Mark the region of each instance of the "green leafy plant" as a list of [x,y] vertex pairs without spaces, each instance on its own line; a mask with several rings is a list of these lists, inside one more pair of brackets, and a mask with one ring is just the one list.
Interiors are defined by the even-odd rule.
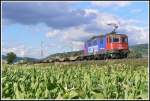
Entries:
[[148,99],[148,81],[147,62],[140,60],[119,60],[113,61],[114,60],[110,61],[96,62],[97,61],[90,62],[71,64],[49,64],[27,65],[29,66],[23,65],[12,65],[4,64],[2,70],[2,98],[11,99]]

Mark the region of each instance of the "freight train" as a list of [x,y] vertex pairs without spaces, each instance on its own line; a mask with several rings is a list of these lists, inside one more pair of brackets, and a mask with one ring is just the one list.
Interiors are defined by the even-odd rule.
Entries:
[[125,34],[120,34],[116,33],[116,29],[119,27],[115,24],[110,24],[108,25],[113,25],[115,27],[113,31],[104,35],[94,36],[91,38],[85,41],[84,46],[83,53],[85,54],[81,56],[72,57],[62,58],[57,58],[49,60],[49,62],[54,62],[56,61],[61,62],[68,61],[72,61],[81,60],[79,61],[85,60],[106,59],[110,58],[115,59],[125,58],[127,57],[129,52],[128,43],[128,36]]

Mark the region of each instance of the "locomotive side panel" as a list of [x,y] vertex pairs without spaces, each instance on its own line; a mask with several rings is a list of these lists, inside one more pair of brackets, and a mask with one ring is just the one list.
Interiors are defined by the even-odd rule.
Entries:
[[107,36],[106,39],[106,49],[107,51],[111,49],[111,43],[110,45],[111,41],[111,37],[109,36]]
[[101,54],[105,54],[106,50],[106,36],[100,36],[98,37],[97,37],[93,39],[86,41],[84,45],[84,56],[91,55]]
[[98,49],[99,47],[99,51],[98,54],[104,54],[106,49],[106,36],[103,36],[99,38],[98,47],[99,45]]
[[91,55],[99,53],[98,52],[98,38],[96,38],[91,40],[90,40],[87,48],[88,50],[88,55]]

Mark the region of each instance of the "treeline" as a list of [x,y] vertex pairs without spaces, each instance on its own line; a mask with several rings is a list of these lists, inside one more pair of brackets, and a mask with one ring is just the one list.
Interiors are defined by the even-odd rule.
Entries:
[[142,58],[143,56],[141,55],[143,54],[139,52],[134,50],[130,50],[129,55],[128,53],[128,58]]
[[130,53],[129,52],[128,58],[137,58],[148,57],[148,44],[139,44],[137,45],[131,46],[129,47]]
[[78,50],[80,51],[75,51],[62,53],[57,53],[49,56],[44,59],[50,58],[54,58],[59,57],[59,58],[72,57],[83,55],[83,50]]

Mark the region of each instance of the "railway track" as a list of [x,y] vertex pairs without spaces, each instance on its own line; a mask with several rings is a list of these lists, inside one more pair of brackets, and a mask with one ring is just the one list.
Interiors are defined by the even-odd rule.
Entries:
[[60,61],[55,62],[57,61],[51,62],[42,62],[44,61],[38,62],[34,62],[26,63],[22,63],[19,65],[42,65],[40,64],[45,65],[47,66],[48,65],[58,64],[63,65],[76,65],[89,64],[93,64],[102,65],[100,66],[104,65],[104,66],[111,63],[112,64],[120,64],[121,63],[131,65],[135,65],[135,67],[142,64],[145,65],[143,64],[148,64],[148,58],[124,58],[122,59],[112,59],[98,60],[88,60],[78,61],[80,60],[72,61],[64,61],[58,62]]
[[[42,61],[36,62],[33,64],[44,63],[63,63],[61,64],[68,63],[74,64],[79,63],[88,63],[86,62],[90,63],[95,62],[96,63],[97,62],[101,62],[114,61],[119,61],[117,62],[122,61],[128,61],[137,60],[138,61],[143,60],[147,60],[147,58],[128,58],[116,59],[108,58],[110,59],[106,58],[108,59],[99,59],[95,60],[95,59],[88,60],[84,59],[85,60],[80,60],[76,59],[78,60],[72,60],[74,59],[70,60],[69,59],[63,60],[64,59],[58,60],[58,59],[47,61]],[[55,62],[55,60],[56,60],[56,61]]]

